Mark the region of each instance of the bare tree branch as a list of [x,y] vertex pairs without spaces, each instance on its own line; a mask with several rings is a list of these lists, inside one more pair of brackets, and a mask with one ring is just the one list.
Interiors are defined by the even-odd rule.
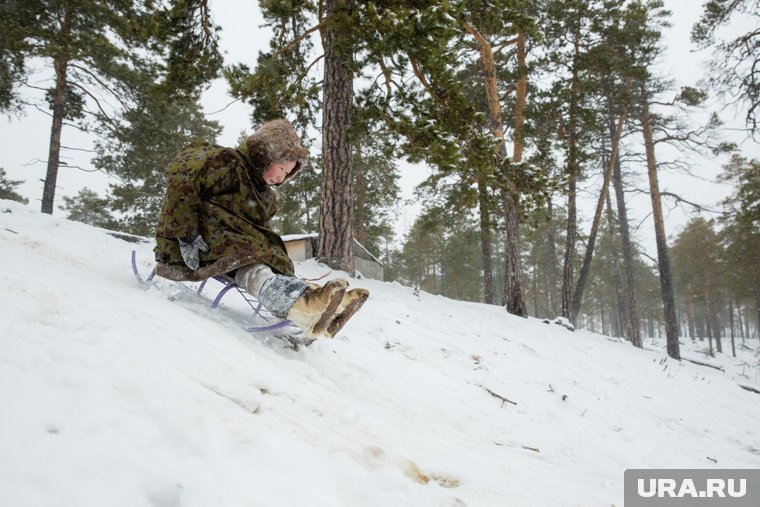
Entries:
[[63,149],[71,151],[78,151],[92,153],[96,153],[96,151],[91,149],[87,149],[70,147],[65,146],[61,145],[61,149]]
[[[113,95],[125,110],[128,110],[129,108],[122,100],[119,94],[113,90],[96,75],[89,70],[74,63],[69,63],[69,67],[79,70],[89,75],[93,79],[102,87]],[[72,84],[76,84],[73,81]],[[81,84],[79,88],[82,88]],[[93,95],[87,94],[91,96]]]
[[97,98],[87,89],[81,85],[73,81],[71,81],[68,83],[79,88],[95,102],[98,108],[108,124],[110,124],[114,131],[118,131],[119,129],[117,125],[113,121],[105,111]]
[[222,112],[228,108],[233,104],[241,100],[242,99],[234,99],[222,108],[216,111],[210,112],[206,114],[208,115],[212,115],[217,114]]
[[[723,214],[723,212],[688,200],[675,193],[661,190],[660,195],[664,197],[669,197],[675,201],[676,205],[685,204],[690,206],[697,211],[715,214]],[[650,195],[650,192],[642,189],[635,188],[630,190],[631,193],[636,193]]]
[[301,83],[302,80],[306,77],[313,66],[317,64],[320,60],[324,58],[325,54],[322,54],[310,63],[303,73],[302,73],[296,78],[295,82]]

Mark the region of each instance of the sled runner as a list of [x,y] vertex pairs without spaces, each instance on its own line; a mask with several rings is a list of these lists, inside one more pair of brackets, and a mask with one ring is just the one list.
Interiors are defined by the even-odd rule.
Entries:
[[[243,299],[251,309],[254,317],[264,321],[265,325],[244,327],[245,331],[254,334],[270,333],[282,330],[282,333],[276,333],[275,337],[287,340],[293,349],[301,345],[309,345],[315,340],[307,340],[302,331],[289,320],[281,320],[271,316],[265,316],[262,312],[262,305],[242,287],[231,278],[226,276],[214,276],[213,279],[222,284],[223,288],[217,293],[209,306],[213,309],[218,308],[225,295],[231,291],[236,291]],[[155,267],[144,280],[137,267],[136,253],[134,249],[131,254],[132,271],[136,279],[142,284],[151,284],[155,276]],[[192,289],[181,282],[176,283],[200,296],[205,288],[209,279],[202,281],[197,289]],[[319,278],[327,276],[328,273]]]

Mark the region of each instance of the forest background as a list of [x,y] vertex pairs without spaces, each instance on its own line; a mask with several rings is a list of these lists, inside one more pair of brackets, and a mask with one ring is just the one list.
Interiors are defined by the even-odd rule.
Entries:
[[[760,316],[760,151],[756,121],[759,2],[711,0],[698,10],[692,2],[571,1],[395,2],[250,2],[243,8],[223,2],[180,0],[163,2],[9,2],[3,5],[0,74],[0,106],[9,118],[2,126],[0,197],[31,201],[42,197],[42,210],[101,226],[150,237],[165,183],[163,168],[180,146],[198,137],[230,146],[266,119],[286,115],[310,140],[313,158],[308,172],[280,192],[281,208],[274,227],[282,234],[322,231],[321,258],[351,271],[350,255],[344,250],[355,237],[384,262],[386,278],[455,298],[503,305],[512,313],[551,318],[562,315],[577,326],[624,337],[640,347],[642,336],[667,334],[670,354],[678,358],[678,337],[705,340],[707,353],[723,352],[723,337],[735,347],[758,335]],[[352,223],[348,237],[336,237],[336,222]],[[324,209],[346,209],[344,216],[325,216]]]

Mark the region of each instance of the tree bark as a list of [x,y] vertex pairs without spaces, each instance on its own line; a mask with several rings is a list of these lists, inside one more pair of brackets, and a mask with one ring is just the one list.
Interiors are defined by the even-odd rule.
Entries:
[[712,285],[712,274],[708,268],[706,271],[706,309],[708,317],[708,325],[711,326],[711,331],[712,335],[715,339],[716,347],[718,353],[723,353],[722,347],[720,323],[718,313],[713,300],[714,298],[714,293]]
[[553,217],[553,204],[550,198],[547,203],[547,211],[549,227],[548,238],[549,259],[548,274],[548,303],[551,317],[558,317],[557,300],[555,295],[557,287],[557,262],[556,239]]
[[361,149],[358,146],[354,148],[354,163],[353,167],[354,173],[354,191],[355,199],[353,209],[353,228],[354,238],[362,245],[366,245],[366,218],[365,214],[367,185],[366,184],[366,172],[367,168],[362,159]]
[[[757,320],[756,329],[758,332],[758,337],[760,340],[760,287],[757,287],[754,294],[755,298],[755,305],[756,305],[755,309]],[[748,330],[749,328],[749,322],[747,322]],[[749,335],[749,331],[747,334]]]
[[619,334],[628,339],[625,333],[625,325],[627,318],[627,312],[624,285],[622,279],[620,263],[617,253],[617,245],[614,239],[615,226],[610,194],[608,188],[606,200],[607,215],[611,240],[613,255],[613,274],[615,282],[615,299],[617,307],[617,321]]
[[488,203],[488,187],[484,179],[484,174],[480,170],[477,183],[478,188],[481,246],[481,250],[483,266],[483,276],[484,302],[487,304],[496,304],[493,263],[493,243],[491,221]]
[[519,29],[516,43],[517,73],[514,134],[514,138],[513,161],[516,163],[521,162],[522,158],[524,143],[524,134],[525,110],[527,99],[527,92],[526,37],[524,29]]
[[735,338],[734,310],[733,299],[729,296],[729,319],[730,333],[732,352],[733,357],[736,357]]
[[654,146],[655,146],[648,101],[649,100],[645,86],[641,87],[641,115],[640,119],[642,127],[645,147],[650,193],[653,211],[660,278],[661,294],[663,303],[668,356],[680,360],[680,347],[678,339],[678,328],[671,267],[665,231]]
[[353,240],[353,170],[350,143],[351,118],[350,114],[353,98],[353,54],[347,35],[340,33],[340,27],[349,27],[353,0],[325,0],[325,17],[334,19],[336,23],[327,23],[321,30],[322,41],[325,55],[324,63],[323,110],[323,166],[319,228],[319,240],[317,257],[334,269],[340,269],[354,275]]
[[687,296],[686,307],[687,315],[688,331],[689,337],[693,340],[697,339],[696,330],[696,320],[694,308],[693,300],[690,295],[692,292],[691,285],[689,285],[686,292]]
[[739,330],[739,335],[741,339],[743,344],[746,342],[746,337],[744,329],[743,314],[743,306],[741,300],[736,302],[738,303],[736,315],[737,319],[737,326]]
[[[53,104],[53,113],[46,174],[41,205],[41,213],[53,214],[58,172],[60,161],[61,137],[65,108],[65,103],[67,83],[67,72],[69,60],[68,55],[62,55],[55,58],[54,67],[56,80]],[[62,38],[67,38],[71,30],[71,15],[68,7],[64,6],[64,16],[62,21],[60,34]]]
[[[710,352],[713,356],[712,345],[712,341],[715,336],[715,328],[713,320],[714,316],[713,313],[711,297],[711,278],[709,270],[705,270],[705,286],[704,290],[705,306],[705,313],[706,325],[709,341],[710,339]],[[721,352],[720,347],[718,347],[718,352]]]

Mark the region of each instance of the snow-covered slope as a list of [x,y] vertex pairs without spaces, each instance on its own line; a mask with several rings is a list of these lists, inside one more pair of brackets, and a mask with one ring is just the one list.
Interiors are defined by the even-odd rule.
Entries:
[[[208,301],[165,279],[143,286],[133,277],[129,253],[136,248],[139,268],[146,275],[152,265],[151,243],[130,243],[88,226],[45,215],[4,200],[0,204],[1,265],[0,274],[0,506],[236,507],[241,506],[621,506],[625,468],[757,468],[760,464],[760,396],[737,387],[737,383],[757,385],[757,355],[742,348],[740,358],[709,359],[726,372],[667,358],[660,344],[650,341],[643,352],[615,339],[508,315],[502,308],[447,300],[392,283],[352,279],[372,292],[369,302],[334,341],[323,340],[294,352],[276,338],[247,334],[245,304],[234,292],[225,296],[222,309],[210,310]],[[326,268],[309,261],[298,266],[299,275],[315,278]],[[693,343],[685,342],[683,355],[704,361]],[[209,286],[206,299],[217,293]]]

